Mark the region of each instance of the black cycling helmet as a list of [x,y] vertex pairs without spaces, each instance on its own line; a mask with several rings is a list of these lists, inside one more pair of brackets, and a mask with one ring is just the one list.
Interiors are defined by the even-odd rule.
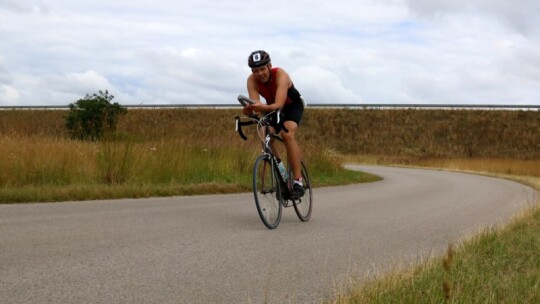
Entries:
[[248,59],[248,64],[250,68],[256,68],[264,66],[270,63],[271,61],[269,54],[263,50],[258,50],[251,53]]

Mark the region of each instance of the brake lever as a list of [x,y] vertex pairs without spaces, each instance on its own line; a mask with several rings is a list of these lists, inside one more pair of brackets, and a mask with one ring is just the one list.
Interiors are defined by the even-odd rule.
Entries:
[[235,127],[236,132],[238,132],[241,138],[245,140],[247,140],[247,138],[244,134],[242,130],[240,121],[240,117],[236,116],[235,119],[236,120]]
[[[281,110],[277,110],[276,114],[277,118],[277,124],[279,125],[281,121]],[[281,129],[287,133],[290,131],[284,126],[286,125],[282,124],[281,127],[282,127]]]

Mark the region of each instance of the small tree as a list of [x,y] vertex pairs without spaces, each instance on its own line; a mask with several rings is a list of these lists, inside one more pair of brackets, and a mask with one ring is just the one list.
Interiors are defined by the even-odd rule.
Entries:
[[101,138],[104,133],[115,131],[118,122],[119,116],[127,113],[127,109],[116,103],[111,103],[114,96],[109,94],[107,90],[104,92],[99,90],[99,94],[88,95],[74,103],[69,104],[70,111],[66,118],[66,126],[69,130],[72,139],[84,139],[97,140]]

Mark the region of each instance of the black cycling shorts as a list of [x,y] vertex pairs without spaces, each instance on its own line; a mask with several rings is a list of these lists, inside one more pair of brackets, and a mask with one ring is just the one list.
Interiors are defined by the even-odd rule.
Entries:
[[304,106],[302,102],[295,102],[284,106],[281,111],[281,118],[278,126],[276,122],[275,117],[272,118],[272,125],[276,130],[277,134],[281,131],[283,123],[286,121],[294,121],[299,126],[302,119],[304,110]]

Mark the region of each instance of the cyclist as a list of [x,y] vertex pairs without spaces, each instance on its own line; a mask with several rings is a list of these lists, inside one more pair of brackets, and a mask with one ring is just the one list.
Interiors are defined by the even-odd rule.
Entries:
[[[274,131],[280,133],[286,148],[288,158],[293,174],[294,179],[291,194],[291,199],[298,199],[304,195],[304,188],[302,182],[300,159],[301,152],[298,144],[295,138],[295,134],[300,124],[303,115],[304,107],[304,102],[299,92],[295,87],[290,77],[286,71],[277,67],[273,68],[269,54],[263,50],[257,50],[250,54],[248,60],[248,64],[252,71],[247,80],[247,88],[250,99],[255,100],[255,104],[244,107],[243,112],[246,115],[251,115],[255,112],[269,112],[280,109],[282,113],[283,117],[279,125],[274,123]],[[260,96],[264,97],[266,104],[263,104],[260,100]],[[282,131],[284,125],[288,132]]]

